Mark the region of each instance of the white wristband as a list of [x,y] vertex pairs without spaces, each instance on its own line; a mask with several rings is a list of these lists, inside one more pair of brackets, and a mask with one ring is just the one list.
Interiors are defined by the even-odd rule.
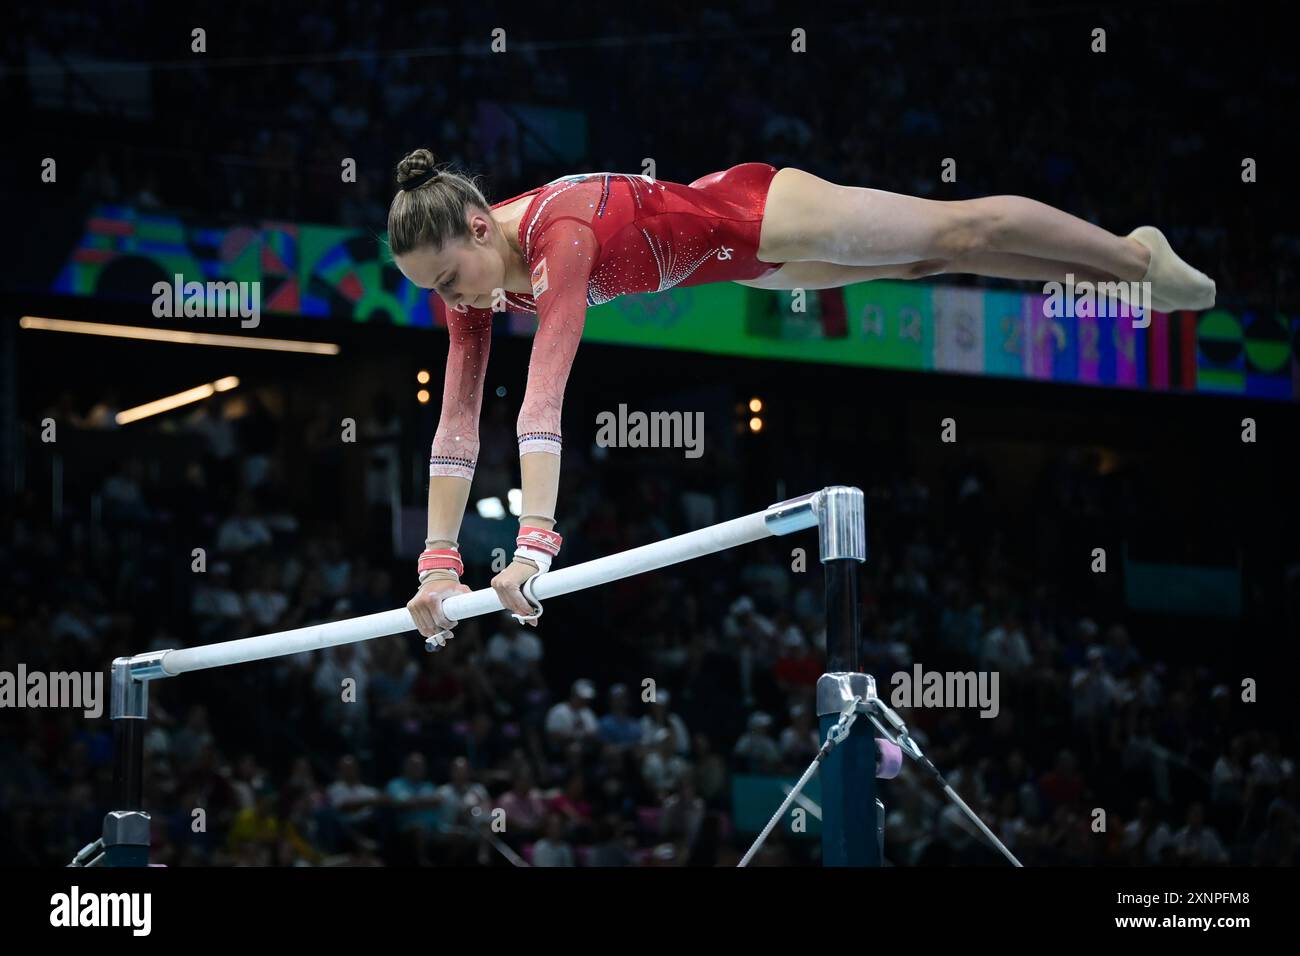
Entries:
[[544,573],[549,570],[553,559],[552,555],[539,549],[524,547],[518,547],[514,553],[515,557],[525,558],[537,564],[540,573]]

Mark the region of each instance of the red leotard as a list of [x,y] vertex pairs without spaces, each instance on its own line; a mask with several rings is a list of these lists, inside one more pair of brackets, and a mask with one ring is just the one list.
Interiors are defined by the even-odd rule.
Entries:
[[[519,224],[518,239],[530,272],[533,294],[505,293],[508,308],[537,313],[538,321],[525,393],[517,424],[520,452],[560,453],[560,416],[564,389],[585,320],[585,309],[624,294],[662,291],[674,287],[762,277],[782,264],[759,262],[757,254],[767,191],[776,168],[764,163],[745,163],[683,185],[620,172],[569,175],[493,206],[497,208],[532,195]],[[450,343],[441,417],[432,448],[430,475],[451,475],[472,479],[478,448],[478,420],[491,333],[491,309],[448,310],[436,294],[433,308],[448,324]]]

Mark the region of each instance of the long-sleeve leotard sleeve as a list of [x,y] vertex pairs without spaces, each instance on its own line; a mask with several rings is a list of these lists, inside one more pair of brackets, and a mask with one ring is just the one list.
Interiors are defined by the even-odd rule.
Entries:
[[561,412],[566,384],[583,330],[588,302],[588,283],[599,253],[599,243],[590,225],[575,216],[557,216],[548,221],[541,232],[533,237],[529,265],[538,322],[530,359],[526,390],[517,422],[520,455],[540,451],[559,456],[561,450]]
[[493,313],[489,310],[471,308],[463,312],[445,309],[450,338],[440,418],[431,449],[429,476],[453,476],[472,481],[479,448],[478,428],[485,372],[490,349]]

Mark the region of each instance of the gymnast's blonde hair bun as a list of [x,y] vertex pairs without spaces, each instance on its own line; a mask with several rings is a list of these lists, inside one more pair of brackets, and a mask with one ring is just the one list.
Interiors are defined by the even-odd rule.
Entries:
[[[421,148],[408,153],[397,165],[397,181],[399,185],[403,186],[415,179],[423,176],[437,166],[434,154],[428,149]],[[440,175],[431,180],[436,182]]]

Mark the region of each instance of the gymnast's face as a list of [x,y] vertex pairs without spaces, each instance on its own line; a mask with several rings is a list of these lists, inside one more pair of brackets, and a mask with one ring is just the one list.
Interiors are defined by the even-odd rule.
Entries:
[[505,287],[505,260],[498,244],[504,242],[493,218],[480,211],[473,211],[468,217],[470,235],[450,241],[439,249],[427,246],[394,258],[399,270],[418,287],[437,292],[450,309],[460,306],[491,308],[494,289]]

